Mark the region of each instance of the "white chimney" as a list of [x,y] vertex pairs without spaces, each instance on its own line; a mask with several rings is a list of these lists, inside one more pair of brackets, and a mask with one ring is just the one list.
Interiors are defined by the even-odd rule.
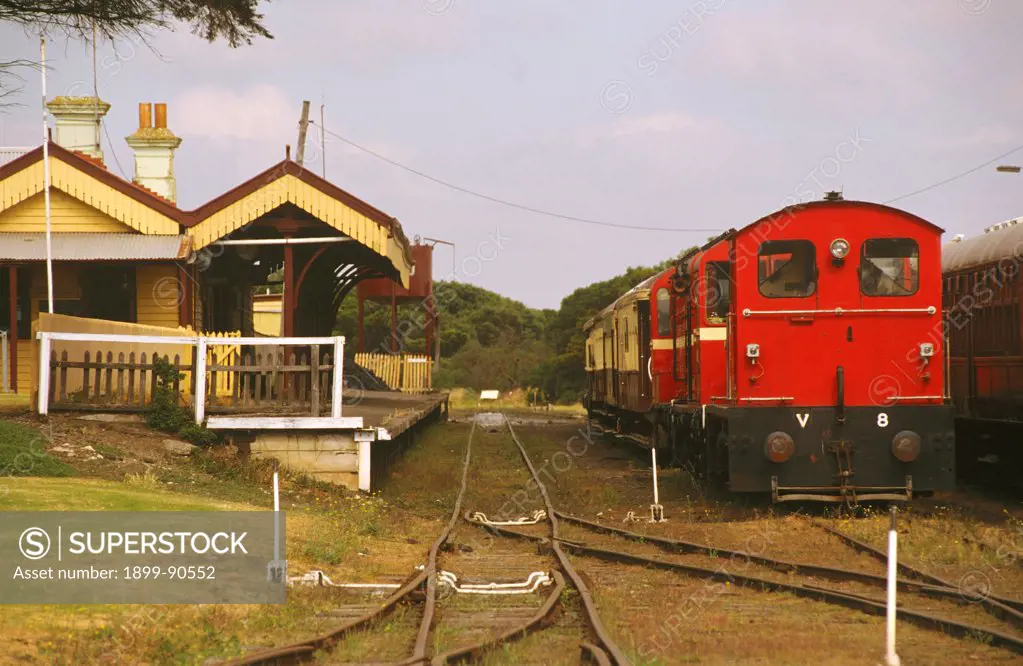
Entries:
[[[126,138],[126,142],[133,149],[135,160],[135,170],[133,182],[152,191],[170,201],[176,203],[176,181],[173,168],[174,152],[180,144],[182,140],[167,128],[167,109],[165,103],[139,103],[139,127],[136,132]],[[152,122],[154,105],[155,107],[155,123]]]
[[47,103],[47,108],[55,119],[55,142],[62,147],[85,154],[102,162],[103,158],[100,139],[101,131],[100,122],[110,108],[110,104],[95,97],[58,96]]

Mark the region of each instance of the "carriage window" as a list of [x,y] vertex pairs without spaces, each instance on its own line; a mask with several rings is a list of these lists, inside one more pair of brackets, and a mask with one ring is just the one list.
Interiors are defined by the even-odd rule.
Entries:
[[667,288],[660,288],[656,294],[657,335],[660,337],[670,336],[671,332],[670,305],[670,296]]
[[705,295],[706,311],[706,316],[709,323],[722,323],[726,321],[730,306],[730,291],[729,268],[728,262],[724,261],[708,262],[706,270],[706,291]]
[[815,257],[815,248],[812,242],[803,240],[767,241],[760,246],[758,265],[759,289],[763,296],[774,298],[785,297],[806,297],[815,293],[817,273]]
[[917,291],[919,283],[919,251],[917,242],[913,239],[899,238],[876,238],[865,240],[861,251],[860,282],[862,294],[869,296],[905,296],[913,294]]

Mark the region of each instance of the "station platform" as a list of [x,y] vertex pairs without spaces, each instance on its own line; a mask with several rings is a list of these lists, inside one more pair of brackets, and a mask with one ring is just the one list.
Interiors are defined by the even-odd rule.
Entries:
[[448,412],[448,392],[407,394],[396,391],[360,391],[345,395],[343,406],[344,422],[352,424],[339,427],[284,429],[236,428],[224,433],[227,438],[254,457],[272,457],[291,469],[307,474],[313,478],[370,493],[378,483],[384,479],[391,463],[415,442],[417,434],[429,424],[446,419]]
[[408,394],[395,391],[363,391],[350,397],[346,396],[343,405],[345,417],[363,417],[364,427],[378,429],[378,440],[391,440],[400,436],[417,425],[420,421],[443,406],[445,413],[448,396],[447,392]]

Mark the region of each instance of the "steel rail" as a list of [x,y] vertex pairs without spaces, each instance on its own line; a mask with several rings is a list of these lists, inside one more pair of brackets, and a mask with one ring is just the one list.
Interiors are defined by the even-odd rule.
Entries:
[[612,666],[611,662],[606,653],[600,647],[588,642],[583,642],[580,644],[581,656],[581,660],[585,663],[592,663],[598,666]]
[[[789,592],[802,597],[810,598],[859,610],[874,615],[884,616],[887,611],[886,604],[861,596],[814,586],[808,586],[771,580],[755,576],[729,572],[723,569],[716,570],[617,551],[603,549],[576,543],[564,542],[565,547],[571,551],[609,561],[625,563],[681,572],[695,577],[722,583],[736,583],[758,588],[764,591]],[[899,607],[896,613],[901,619],[926,628],[934,629],[959,637],[981,637],[991,644],[1008,649],[1018,654],[1023,654],[1023,639],[995,630],[963,623],[943,617]]]
[[398,590],[384,601],[380,607],[346,623],[328,633],[315,638],[285,646],[263,650],[225,663],[229,666],[281,666],[287,664],[296,664],[313,659],[316,652],[330,647],[353,631],[363,628],[392,610],[407,597],[421,587],[426,578],[425,572],[418,572]]
[[547,490],[529,456],[509,420],[505,417],[505,422],[514,441],[543,499],[551,528],[551,547],[563,571],[569,578],[580,596],[588,623],[599,642],[600,646],[606,653],[610,663],[614,666],[623,666],[631,664],[630,660],[624,655],[607,632],[600,618],[596,605],[586,584],[575,569],[562,548],[563,541],[559,540],[559,521]]
[[453,649],[436,656],[430,661],[431,665],[454,663],[481,656],[486,650],[498,644],[522,638],[530,632],[544,624],[554,610],[565,588],[565,580],[561,573],[556,570],[551,573],[555,581],[554,588],[536,614],[526,622],[501,634],[474,645]]
[[[436,552],[448,537],[459,516],[462,497],[466,488],[467,474],[475,425],[474,421],[469,433],[463,465],[462,483],[451,518],[442,533],[431,547],[426,568],[414,575],[398,590],[384,601],[380,607],[348,622],[328,633],[315,638],[285,646],[264,650],[227,662],[231,666],[278,666],[312,660],[317,651],[329,648],[353,631],[363,628],[388,613],[426,583],[427,587],[427,606],[435,602],[436,588],[436,572]],[[410,663],[425,663],[427,659],[417,654]],[[424,606],[424,621],[428,618]],[[429,618],[432,622],[432,606]],[[433,600],[429,595],[432,588]],[[417,651],[420,644],[417,637]]]
[[431,547],[425,569],[426,577],[426,595],[423,614],[414,649],[413,660],[421,662],[426,661],[427,645],[436,608],[437,560],[438,551],[447,540],[459,519],[461,511],[461,506],[467,486],[468,472],[471,457],[472,441],[476,426],[475,419],[470,430],[463,464],[460,488],[455,501],[454,507],[448,522],[441,534],[434,542]]
[[[919,578],[935,585],[957,590],[964,599],[973,601],[983,606],[991,614],[1002,619],[1004,615],[1010,615],[1018,622],[1023,622],[1023,601],[991,594],[981,596],[974,598],[962,591],[960,587],[938,577],[929,574],[904,563],[899,563],[898,567],[905,575]],[[844,532],[824,524],[811,521],[829,533],[837,537],[856,550],[872,556],[887,563],[887,554],[880,550]]]
[[[741,559],[786,573],[800,573],[806,575],[817,575],[835,581],[853,581],[885,588],[888,580],[885,576],[836,567],[793,562],[709,545],[642,534],[593,522],[574,516],[558,512],[558,516],[567,522],[577,524],[595,532],[618,536],[632,541],[650,543],[668,552],[695,553],[732,560]],[[896,581],[899,589],[937,598],[950,599],[960,604],[974,604],[977,600],[966,597],[957,587],[901,578]],[[1023,629],[1023,614],[1008,604],[999,603],[988,609],[994,616]],[[909,567],[911,572],[917,571]]]
[[[681,572],[695,577],[718,582],[739,583],[759,588],[764,591],[780,591],[881,616],[887,613],[886,604],[862,595],[809,584],[798,584],[772,580],[751,575],[733,574],[722,568],[715,569],[673,562],[625,552],[605,549],[563,539],[559,542],[572,552],[608,561],[631,564]],[[896,613],[903,619],[923,627],[940,631],[959,637],[986,638],[992,644],[1023,654],[1023,639],[991,629],[976,626],[906,608],[899,608]],[[473,521],[476,526],[505,536],[514,537],[545,544],[549,539],[504,528],[489,526]]]

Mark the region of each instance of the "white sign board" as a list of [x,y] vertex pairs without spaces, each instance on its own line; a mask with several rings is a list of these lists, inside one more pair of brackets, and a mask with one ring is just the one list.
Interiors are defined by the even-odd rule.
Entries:
[[499,397],[499,390],[483,390],[480,394],[480,400],[497,400]]

